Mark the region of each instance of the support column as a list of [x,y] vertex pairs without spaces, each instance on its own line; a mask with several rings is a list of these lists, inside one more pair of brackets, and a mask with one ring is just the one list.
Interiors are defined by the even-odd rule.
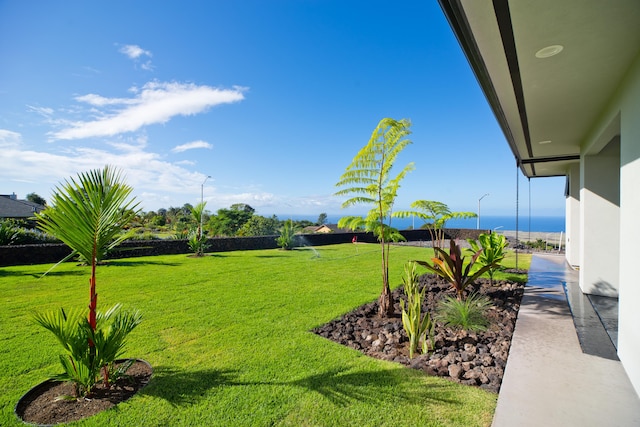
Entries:
[[572,266],[576,267],[580,265],[580,251],[581,247],[580,226],[580,164],[578,163],[571,166],[567,174],[567,187],[565,215],[566,244],[565,255],[568,263]]
[[619,289],[620,231],[620,148],[619,137],[617,137],[595,155],[583,155],[581,161],[580,226],[582,241],[580,257],[580,287],[584,293],[608,296],[618,296]]

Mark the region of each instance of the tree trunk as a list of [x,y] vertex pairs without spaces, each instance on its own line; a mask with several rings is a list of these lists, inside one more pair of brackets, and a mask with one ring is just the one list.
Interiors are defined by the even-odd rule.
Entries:
[[394,302],[391,296],[391,292],[389,287],[387,283],[383,288],[382,292],[379,298],[379,309],[378,314],[382,317],[388,317],[394,314]]

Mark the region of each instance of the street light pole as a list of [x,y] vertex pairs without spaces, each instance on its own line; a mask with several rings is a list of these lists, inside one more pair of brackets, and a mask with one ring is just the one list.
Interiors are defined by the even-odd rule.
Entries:
[[199,239],[203,238],[202,237],[203,231],[204,206],[204,196],[203,198],[204,192],[204,185],[209,178],[211,178],[211,176],[207,176],[203,182],[201,186],[201,203],[202,211],[200,214],[200,228]]
[[477,229],[481,228],[480,227],[480,206],[481,201],[484,197],[489,196],[489,193],[486,193],[478,199],[478,206],[477,223]]

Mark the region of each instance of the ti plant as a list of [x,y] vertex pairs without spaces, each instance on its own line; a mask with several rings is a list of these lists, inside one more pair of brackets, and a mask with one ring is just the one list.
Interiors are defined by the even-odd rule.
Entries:
[[416,262],[408,262],[404,268],[405,274],[403,278],[405,294],[407,295],[406,307],[404,299],[400,301],[402,312],[402,319],[403,327],[409,338],[409,357],[412,358],[416,352],[421,340],[422,344],[422,353],[426,354],[429,350],[434,348],[433,337],[435,324],[431,320],[430,312],[422,316],[422,305],[425,293],[425,286],[419,291],[418,281],[418,277],[416,273]]
[[493,277],[496,271],[498,271],[502,268],[501,263],[505,256],[505,250],[507,243],[505,236],[497,233],[492,233],[486,234],[484,233],[479,235],[478,241],[471,239],[467,239],[471,247],[469,250],[473,253],[480,251],[482,252],[477,261],[482,265],[487,266],[492,266],[488,270],[491,285],[493,286]]
[[436,256],[431,259],[432,263],[425,261],[415,261],[420,265],[432,272],[448,281],[456,291],[457,300],[462,300],[464,291],[466,287],[491,268],[495,267],[495,264],[485,265],[479,269],[472,272],[472,267],[482,252],[482,250],[475,252],[472,256],[468,264],[465,265],[465,259],[461,254],[461,250],[454,240],[450,240],[450,250],[448,255],[443,249],[436,247],[434,249]]

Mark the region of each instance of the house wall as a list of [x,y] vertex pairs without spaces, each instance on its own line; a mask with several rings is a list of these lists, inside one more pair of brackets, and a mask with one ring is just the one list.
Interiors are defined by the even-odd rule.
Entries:
[[[581,158],[581,174],[586,174],[587,186],[593,183],[597,176],[597,169],[592,169],[595,164],[588,164],[598,147],[603,145],[603,139],[609,141],[613,133],[619,134],[619,195],[618,230],[615,235],[618,260],[614,264],[618,270],[619,317],[618,322],[618,355],[636,391],[640,396],[640,330],[637,326],[637,312],[640,305],[640,280],[638,280],[638,242],[640,242],[640,182],[640,53],[619,86],[616,93],[598,121],[594,125],[591,135],[585,140],[582,150],[584,163]],[[581,226],[582,239],[589,239],[597,230],[594,226],[593,216],[599,214],[599,205],[603,203],[595,198],[590,190],[582,186],[581,195],[589,196],[589,200],[581,199],[581,220],[588,223]],[[603,275],[609,274],[611,268],[600,264],[596,259],[598,255],[607,252],[612,246],[599,245],[592,239],[582,245],[582,250],[589,253],[581,261],[596,262],[600,271],[592,270],[580,278],[589,281],[598,276],[601,271]],[[588,207],[595,207],[594,215],[587,212]],[[581,264],[581,271],[587,266]]]
[[581,156],[580,226],[581,231],[580,270],[580,287],[584,293],[617,297],[619,290],[619,236],[620,231],[619,216],[620,181],[619,177],[620,165],[620,145],[617,137],[596,154]]
[[640,306],[640,283],[638,272],[638,247],[640,239],[640,55],[637,56],[634,66],[628,76],[623,89],[624,96],[621,97],[621,157],[620,180],[620,265],[619,328],[618,337],[619,341],[618,354],[638,394],[640,395],[640,329],[637,325],[637,313]]
[[565,220],[566,240],[566,248],[565,255],[568,263],[572,266],[580,266],[580,250],[581,246],[580,229],[580,165],[576,163],[569,169],[567,177],[568,177],[569,191],[566,198]]

